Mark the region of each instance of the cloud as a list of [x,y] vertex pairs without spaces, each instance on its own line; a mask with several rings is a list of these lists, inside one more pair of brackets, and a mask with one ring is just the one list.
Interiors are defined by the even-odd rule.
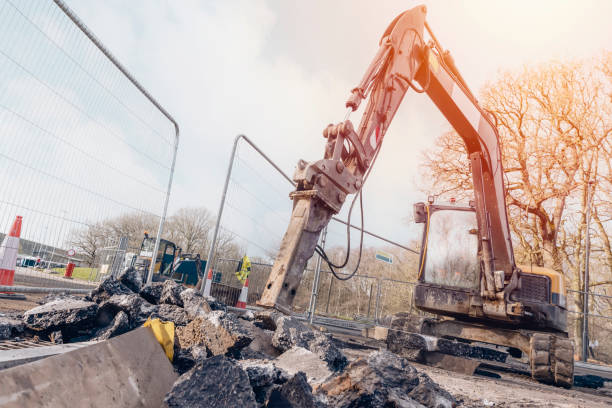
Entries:
[[[357,84],[377,48],[380,35],[396,14],[419,3],[402,1],[386,2],[324,1],[294,2],[234,1],[230,2],[166,1],[97,2],[70,0],[69,4],[117,57],[178,121],[182,131],[170,209],[201,205],[217,210],[232,143],[236,134],[243,133],[249,136],[289,174],[299,158],[314,160],[321,157],[323,146],[321,131],[328,123],[341,121],[344,116],[344,101],[351,88]],[[535,6],[530,2],[438,2],[427,2],[430,23],[445,47],[450,48],[470,86],[476,91],[501,68],[520,66],[523,62],[554,57],[578,56],[605,47],[611,32],[606,20],[608,5],[595,3],[589,5],[549,2]],[[376,167],[365,188],[366,228],[406,243],[415,235],[402,221],[411,211],[412,202],[424,199],[416,189],[420,151],[428,147],[437,135],[448,129],[448,124],[426,97],[409,93],[388,133]],[[270,193],[256,174],[245,172],[238,181],[252,188],[272,207],[292,208],[289,200]],[[243,212],[270,223],[271,214],[247,200]],[[590,22],[589,27],[576,27],[577,15]],[[251,225],[247,235],[256,240],[259,231]]]

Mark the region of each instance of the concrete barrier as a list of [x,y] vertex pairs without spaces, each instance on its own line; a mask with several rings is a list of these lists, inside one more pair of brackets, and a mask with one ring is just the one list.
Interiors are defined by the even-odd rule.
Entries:
[[171,388],[177,376],[159,344],[150,329],[142,327],[115,338],[69,352],[0,371],[0,407],[20,407],[29,406],[52,407],[146,407],[161,406],[165,395]]

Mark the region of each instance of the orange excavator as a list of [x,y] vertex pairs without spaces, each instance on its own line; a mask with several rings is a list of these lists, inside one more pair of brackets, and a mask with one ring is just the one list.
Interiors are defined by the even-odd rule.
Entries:
[[551,269],[519,266],[515,262],[507,212],[500,144],[494,116],[481,107],[461,76],[449,52],[443,49],[425,20],[426,6],[418,6],[397,16],[382,35],[379,49],[358,86],[353,89],[346,103],[349,113],[357,110],[363,101],[368,101],[357,129],[350,120],[326,127],[322,133],[327,142],[323,159],[313,162],[299,161],[293,178],[298,187],[289,195],[293,202],[292,215],[259,304],[289,314],[307,262],[316,251],[333,269],[346,266],[349,254],[343,265],[334,265],[317,244],[321,231],[340,210],[349,195],[353,195],[350,210],[361,195],[362,188],[376,159],[388,128],[408,89],[428,95],[463,140],[470,161],[473,183],[474,199],[465,207],[437,205],[432,202],[415,204],[415,222],[424,224],[417,284],[414,297],[417,308],[446,318],[430,319],[394,318],[388,338],[399,344],[398,336],[411,333],[448,339],[507,347],[513,356],[520,356],[529,363],[532,376],[540,381],[568,387],[573,383],[573,344],[567,333],[566,291],[562,274]]

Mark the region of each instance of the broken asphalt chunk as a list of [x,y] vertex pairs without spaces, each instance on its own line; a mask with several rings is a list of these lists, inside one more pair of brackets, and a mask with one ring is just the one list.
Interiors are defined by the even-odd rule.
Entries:
[[13,317],[5,316],[0,316],[0,340],[4,340],[13,337],[19,336],[23,333],[24,329],[24,324],[23,320],[20,320]]
[[272,343],[274,347],[283,352],[296,346],[305,348],[316,354],[327,363],[329,368],[334,371],[341,371],[347,365],[348,361],[342,352],[333,343],[331,336],[315,331],[298,320],[292,317],[282,316],[276,320],[276,328],[273,338]]
[[206,313],[211,312],[211,308],[205,298],[198,292],[194,288],[189,288],[180,292],[179,296],[182,302],[185,311],[191,320],[199,316],[205,315]]
[[318,401],[316,397],[312,394],[312,389],[308,383],[305,374],[299,371],[295,376],[282,385],[272,390],[266,408],[322,408],[326,406],[323,402]]
[[181,292],[185,290],[185,288],[177,283],[173,280],[169,279],[169,280],[164,281],[160,298],[159,303],[173,304],[178,306],[183,307],[183,301],[180,296]]
[[58,299],[53,301],[29,310],[24,313],[24,323],[30,329],[38,331],[44,330],[52,331],[73,326],[83,329],[92,327],[98,310],[98,304],[91,302],[82,300],[68,299]]
[[128,316],[124,311],[119,311],[114,317],[108,326],[98,329],[93,340],[106,340],[110,338],[124,333],[130,330],[130,325]]
[[175,305],[163,304],[156,307],[156,311],[152,313],[152,318],[159,317],[161,320],[174,322],[176,326],[184,326],[189,323],[190,319],[184,309]]
[[[135,293],[128,294],[114,295],[100,304],[100,315],[108,314],[114,316],[118,311],[122,311],[126,313],[129,319],[131,329],[143,324],[150,315],[157,311],[158,306],[152,305]],[[100,316],[98,320],[100,322]]]
[[354,407],[358,406],[379,407],[397,406],[416,407],[423,405],[428,407],[443,408],[455,406],[456,401],[451,395],[436,384],[425,374],[419,372],[409,364],[408,360],[388,351],[378,351],[370,354],[367,359],[360,359],[351,363],[344,372],[319,387],[317,392],[330,406],[339,407]]
[[163,287],[163,283],[158,282],[154,282],[149,286],[144,287],[140,290],[139,295],[150,303],[156,305],[160,303],[160,298],[162,293]]
[[178,379],[166,396],[164,401],[169,408],[179,407],[183,408],[198,407],[231,408],[237,407],[246,408],[253,408],[257,407],[255,396],[251,387],[247,373],[231,359],[220,355],[199,362],[190,370]]
[[129,288],[132,292],[138,293],[141,289],[143,285],[143,282],[141,273],[131,266],[130,268],[127,268],[117,276],[116,280],[120,281],[122,283]]
[[125,295],[133,293],[127,286],[109,276],[109,277],[102,281],[98,287],[92,291],[88,298],[97,303],[100,303],[108,299],[114,295]]
[[252,359],[250,360],[242,360],[237,362],[246,372],[249,378],[249,380],[255,394],[255,399],[259,404],[263,404],[267,401],[272,390],[275,385],[286,383],[290,376],[287,372],[277,367],[272,361]]

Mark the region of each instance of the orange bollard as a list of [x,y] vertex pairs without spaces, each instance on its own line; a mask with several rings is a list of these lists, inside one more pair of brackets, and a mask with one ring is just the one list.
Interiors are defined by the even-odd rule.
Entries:
[[75,264],[73,263],[68,263],[66,267],[66,269],[64,277],[67,278],[72,278],[72,275],[74,270]]

